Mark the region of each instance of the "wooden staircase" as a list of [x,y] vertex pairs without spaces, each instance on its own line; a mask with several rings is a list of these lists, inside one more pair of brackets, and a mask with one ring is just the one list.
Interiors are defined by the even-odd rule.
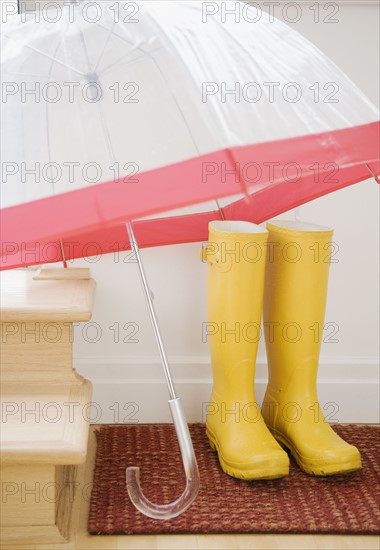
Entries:
[[70,537],[71,512],[74,499],[83,498],[85,489],[76,482],[76,465],[84,463],[86,459],[92,391],[91,383],[78,374],[73,367],[73,323],[85,322],[91,319],[95,288],[93,279],[71,279],[70,270],[62,270],[62,278],[33,280],[33,273],[23,270],[14,270],[1,273],[1,410],[0,426],[1,446],[1,542],[9,544],[46,543],[66,542]]

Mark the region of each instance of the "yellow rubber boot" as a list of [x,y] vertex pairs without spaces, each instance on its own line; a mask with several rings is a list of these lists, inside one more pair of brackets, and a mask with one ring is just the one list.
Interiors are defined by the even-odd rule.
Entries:
[[262,413],[267,425],[277,440],[289,449],[302,470],[312,475],[328,475],[349,472],[361,468],[361,459],[357,448],[344,442],[326,422],[318,402],[316,382],[325,311],[330,260],[333,251],[332,242],[333,231],[324,227],[298,222],[277,221],[266,225],[269,231],[264,300],[264,326],[269,376],[268,386],[263,402]]
[[289,470],[289,458],[270,433],[263,420],[254,396],[254,382],[255,364],[260,332],[264,283],[267,231],[253,224],[246,222],[210,222],[208,247],[203,250],[203,257],[208,263],[208,321],[205,332],[210,346],[213,377],[213,386],[211,398],[207,406],[206,432],[212,448],[217,450],[220,463],[225,473],[241,479],[267,479],[285,476]]

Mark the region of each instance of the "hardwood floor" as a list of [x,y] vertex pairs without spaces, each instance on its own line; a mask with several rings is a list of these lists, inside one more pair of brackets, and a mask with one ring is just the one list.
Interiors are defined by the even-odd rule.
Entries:
[[[89,501],[85,490],[85,498],[75,499],[73,511],[75,518],[73,539],[71,543],[60,545],[49,544],[1,546],[1,550],[146,550],[268,550],[295,550],[299,549],[332,550],[379,550],[380,544],[380,537],[374,536],[341,536],[319,535],[172,535],[148,536],[144,535],[134,536],[127,535],[121,536],[90,536],[86,531]],[[84,489],[90,488],[96,448],[95,436],[96,426],[91,428],[87,463],[80,467],[78,481]]]

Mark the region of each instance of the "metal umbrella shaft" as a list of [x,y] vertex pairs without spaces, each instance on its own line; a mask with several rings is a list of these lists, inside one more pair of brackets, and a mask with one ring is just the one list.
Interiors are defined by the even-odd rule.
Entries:
[[147,281],[143,264],[141,259],[140,250],[134,234],[132,223],[128,222],[126,225],[131,246],[136,258],[138,266],[150,317],[159,351],[164,372],[171,400],[177,398],[168,363],[158,324],[157,318],[155,312],[151,293]]

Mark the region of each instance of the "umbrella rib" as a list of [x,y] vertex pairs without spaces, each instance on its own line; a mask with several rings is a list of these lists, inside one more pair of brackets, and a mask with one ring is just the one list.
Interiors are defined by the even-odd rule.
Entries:
[[[99,76],[104,76],[108,72],[122,60],[126,56],[120,56],[116,61],[109,65],[102,71],[99,74]],[[137,59],[134,59],[124,65],[124,67],[129,65],[131,63],[139,61],[145,58],[142,56]]]
[[43,78],[44,75],[35,73],[30,73],[24,72],[26,73],[20,72],[11,72],[12,76],[17,77],[24,77]]
[[367,162],[365,165],[371,175],[375,180],[378,183],[380,183],[380,177],[379,175],[375,175],[374,173],[369,166]]
[[80,33],[80,37],[82,44],[88,67],[88,70],[89,74],[92,70],[92,67],[88,53],[83,31],[81,29]]
[[93,72],[96,73],[96,71],[107,47],[112,34],[114,34],[113,31],[116,24],[116,21],[114,21],[114,23],[109,32],[107,37],[102,51],[95,65]]
[[[111,28],[110,34],[112,34],[124,42],[125,42],[131,46],[132,46],[132,50],[131,51],[137,50],[141,52],[146,55],[147,55],[147,51],[146,53],[139,44],[134,45],[132,42],[121,36],[120,36],[114,32],[114,29],[115,25]],[[116,65],[123,59],[124,59],[125,55],[121,55],[117,60],[106,67],[99,73],[99,77],[103,75]],[[106,31],[106,27],[98,23],[97,26],[98,26]],[[134,61],[138,61],[144,57],[142,57],[137,60],[132,60]],[[158,48],[159,49],[162,47]],[[102,54],[103,56],[103,51]]]
[[[49,127],[49,102],[46,102],[46,121],[47,143],[47,147],[49,162],[51,162],[51,145]],[[51,80],[53,68],[55,62],[55,58],[56,57],[52,58],[52,63],[51,63],[48,75],[48,80],[50,84]],[[54,55],[56,55],[62,43],[62,37],[61,37],[55,50]],[[55,193],[55,188],[53,180],[51,183],[52,185],[52,189],[54,195]]]
[[218,200],[216,198],[215,200],[216,204],[218,208],[220,216],[221,216],[222,221],[225,221],[226,220],[222,207],[220,205]]
[[[46,53],[45,53],[37,48],[34,47],[29,44],[24,43],[23,46],[41,55],[44,57],[49,59],[56,63],[57,63],[65,67],[82,76],[84,76],[84,73],[83,73],[77,69],[53,57]],[[17,38],[4,34],[5,37],[9,39],[14,39],[12,40],[21,41],[17,39]]]

